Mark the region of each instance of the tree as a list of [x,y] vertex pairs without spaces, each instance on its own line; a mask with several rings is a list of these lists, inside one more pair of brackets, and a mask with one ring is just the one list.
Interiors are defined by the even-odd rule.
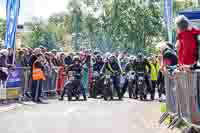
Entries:
[[173,3],[173,14],[176,15],[177,15],[177,13],[185,9],[191,8],[195,8],[196,6],[195,2],[191,0],[180,1],[174,0]]
[[0,40],[4,40],[5,36],[6,28],[6,21],[5,20],[0,18]]
[[65,12],[61,12],[59,13],[53,14],[49,17],[48,22],[48,23],[47,27],[49,32],[51,32],[55,33],[56,37],[57,40],[62,47],[65,47],[66,43],[67,45],[66,38],[67,33],[72,33],[72,28],[71,24],[72,18],[70,15]]
[[161,34],[164,29],[162,23],[161,9],[157,6],[156,2],[152,2],[148,4],[148,5],[140,1],[141,2],[136,2],[132,0],[124,1],[115,0],[111,11],[111,25],[112,23],[111,34],[113,43],[113,47],[115,48],[117,47],[123,50],[128,50],[138,52],[138,51],[142,51],[144,52],[146,48],[147,50],[154,46],[157,40],[158,42],[162,35],[163,34]]
[[41,46],[43,46],[49,49],[50,50],[57,48],[58,48],[58,44],[59,44],[56,38],[56,34],[53,32],[48,31],[48,25],[45,24],[40,20],[36,18],[35,17],[33,21],[30,25],[31,27],[31,31],[30,33],[26,33],[23,38],[23,44],[24,46],[28,46],[34,48]]

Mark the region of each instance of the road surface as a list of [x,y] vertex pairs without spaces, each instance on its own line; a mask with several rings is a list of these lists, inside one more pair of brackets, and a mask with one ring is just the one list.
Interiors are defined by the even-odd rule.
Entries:
[[107,102],[100,99],[96,100],[94,99],[90,99],[86,102],[80,101],[71,102],[65,101],[50,100],[48,104],[44,105],[40,104],[29,105],[25,105],[14,110],[7,112],[0,113],[0,133],[178,133],[178,131],[173,131],[173,132],[168,129],[164,125],[160,126],[158,122],[160,115],[161,115],[159,111],[160,103],[156,102],[143,102],[130,99],[125,99],[122,101],[112,101]]

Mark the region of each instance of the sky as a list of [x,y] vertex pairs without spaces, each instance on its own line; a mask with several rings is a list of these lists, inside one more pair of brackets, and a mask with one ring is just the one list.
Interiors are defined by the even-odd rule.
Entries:
[[[69,0],[21,0],[21,4],[20,13],[19,23],[24,23],[26,21],[30,21],[30,20],[33,16],[40,17],[41,17],[45,19],[47,18],[53,13],[64,11],[66,11],[67,4]],[[0,17],[5,16],[5,10],[6,0],[0,0]]]

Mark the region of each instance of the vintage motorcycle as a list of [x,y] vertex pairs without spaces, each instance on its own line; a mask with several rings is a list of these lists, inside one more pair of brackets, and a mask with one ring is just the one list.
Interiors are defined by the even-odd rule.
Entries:
[[129,98],[135,98],[136,99],[137,98],[136,89],[136,73],[133,71],[129,71],[131,72],[127,73],[128,85],[128,90]]
[[64,91],[65,90],[67,91],[68,101],[71,101],[74,96],[76,99],[77,100],[79,100],[81,92],[80,85],[80,77],[81,75],[75,72],[71,71],[69,73],[69,78],[64,87]]
[[140,98],[140,100],[146,100],[147,94],[147,86],[145,82],[145,76],[144,72],[137,72],[137,81],[136,82],[138,91]]
[[101,74],[96,71],[93,73],[92,91],[92,96],[93,98],[97,98],[97,96],[103,96],[103,91],[104,86],[103,82],[104,84],[104,79],[103,79]]
[[110,97],[110,100],[113,100],[113,86],[111,76],[110,74],[105,74],[104,77],[104,83],[103,94],[104,100],[108,100],[108,97]]

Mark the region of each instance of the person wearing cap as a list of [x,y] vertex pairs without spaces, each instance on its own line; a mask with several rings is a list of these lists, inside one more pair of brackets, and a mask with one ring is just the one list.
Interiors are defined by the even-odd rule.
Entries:
[[169,46],[171,46],[173,45],[168,42],[162,42],[158,44],[157,47],[158,48],[160,53],[159,54],[160,67],[161,71],[165,74],[167,72],[166,67],[167,66],[176,66],[178,63],[178,59],[176,51]]
[[40,48],[42,53],[46,53],[47,51],[46,52],[47,49],[43,46],[38,47]]
[[54,49],[51,51],[54,55],[55,57],[57,55],[57,51],[58,50]]
[[[176,105],[175,100],[171,100],[171,98],[175,97],[175,93],[173,89],[175,85],[175,80],[173,80],[169,74],[170,74],[170,71],[172,70],[173,71],[176,67],[178,63],[178,59],[177,54],[174,50],[175,49],[170,49],[172,48],[168,47],[172,45],[167,42],[162,42],[158,44],[157,48],[159,48],[159,56],[160,72],[161,70],[163,77],[164,75],[164,83],[162,83],[166,86],[164,88],[166,91],[166,99],[168,104],[167,105],[169,109],[173,109],[173,112],[177,111],[176,110],[173,105]],[[159,100],[162,101],[162,97],[161,96]],[[171,68],[172,69],[170,70],[169,68]],[[163,80],[162,78],[161,80]],[[163,89],[162,87],[161,89]]]

